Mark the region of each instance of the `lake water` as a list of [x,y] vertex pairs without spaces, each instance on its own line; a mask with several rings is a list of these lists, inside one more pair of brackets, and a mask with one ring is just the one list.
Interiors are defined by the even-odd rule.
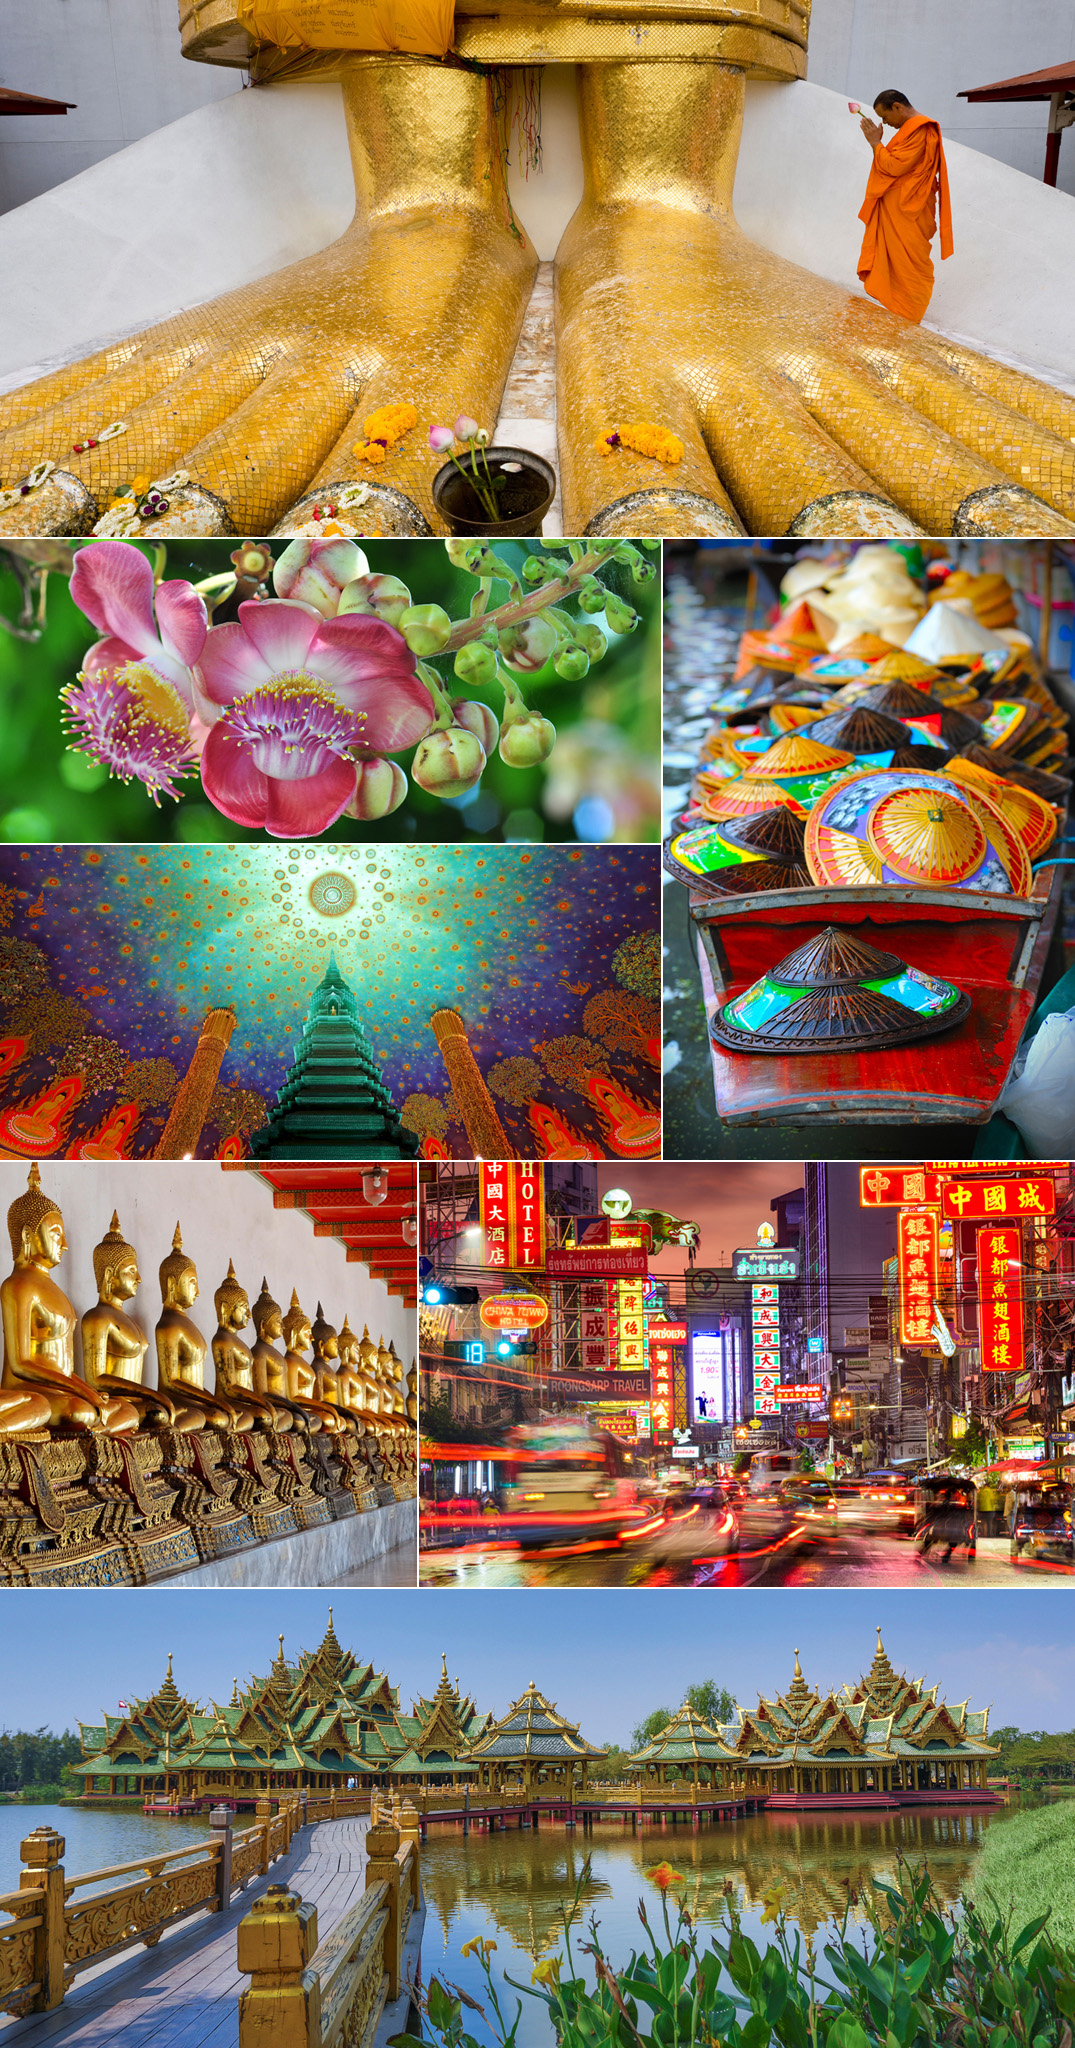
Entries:
[[[701,1926],[719,1921],[728,1884],[748,1933],[764,1944],[768,1931],[759,1925],[765,1892],[782,1884],[786,1912],[821,1948],[848,1895],[866,1891],[871,1878],[895,1879],[899,1857],[929,1864],[939,1896],[954,1905],[967,1885],[986,1827],[1005,1824],[1005,1808],[976,1813],[947,1808],[882,1814],[759,1815],[713,1827],[649,1823],[636,1835],[621,1823],[600,1823],[589,1836],[555,1827],[463,1836],[459,1827],[433,1827],[422,1857],[427,1910],[423,1973],[445,1975],[477,1998],[485,1989],[475,1958],[461,1959],[460,1948],[478,1935],[497,1942],[496,1967],[528,1985],[535,1961],[564,1949],[559,1903],[570,1901],[588,1855],[590,1867],[573,1940],[585,1941],[591,1916],[599,1921],[603,1948],[614,1964],[623,1964],[643,1939],[636,1906],[644,1898],[653,1926],[661,1927],[661,1895],[644,1872],[665,1859],[686,1878],[683,1901]],[[210,1832],[198,1817],[150,1818],[136,1812],[0,1805],[0,1891],[18,1882],[20,1840],[35,1826],[50,1824],[66,1837],[65,1867],[71,1875],[182,1846]],[[518,2048],[548,2048],[553,2036],[540,2002],[524,1999]]]

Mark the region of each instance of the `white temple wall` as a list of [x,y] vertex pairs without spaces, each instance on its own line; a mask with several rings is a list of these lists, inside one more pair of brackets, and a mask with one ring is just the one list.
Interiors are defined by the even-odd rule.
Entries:
[[[315,1237],[312,1220],[301,1210],[273,1211],[271,1187],[251,1173],[224,1172],[217,1162],[75,1162],[41,1161],[42,1190],[60,1205],[69,1249],[52,1275],[80,1316],[99,1299],[91,1257],[117,1209],[122,1231],[137,1253],[142,1286],[127,1311],[149,1340],[145,1372],[146,1384],[157,1384],[154,1331],[161,1307],[158,1268],[170,1251],[176,1220],[180,1222],[183,1244],[198,1270],[199,1292],[191,1317],[210,1345],[217,1323],[212,1299],[233,1258],[237,1277],[253,1303],[266,1276],[272,1294],[286,1312],[293,1286],[312,1320],[320,1298],[327,1320],[339,1329],[346,1315],[359,1337],[366,1322],[373,1338],[393,1342],[407,1374],[416,1351],[416,1314],[359,1263],[347,1264],[343,1241]],[[0,1213],[26,1189],[28,1162],[0,1162]],[[75,1324],[76,1370],[81,1371],[80,1331]],[[5,1235],[3,1271],[10,1270],[10,1250]],[[250,1325],[242,1334],[251,1347],[256,1337]],[[214,1384],[211,1356],[207,1361],[207,1385]]]
[[[40,370],[323,247],[342,231],[353,211],[353,190],[339,87],[326,84],[295,84],[235,95],[197,110],[0,219],[0,274],[19,280],[0,306],[0,389],[23,382]],[[1064,384],[1072,378],[1071,330],[1075,304],[1075,199],[957,143],[948,144],[956,250],[942,266],[927,324]],[[779,85],[750,81],[735,194],[736,211],[745,231],[764,245],[855,291],[861,228],[857,218],[868,171],[868,152],[843,96],[811,83]],[[543,258],[550,259],[583,189],[572,68],[549,67],[543,93],[544,165],[529,181],[511,169],[512,202]]]
[[[1040,180],[1044,171],[1047,102],[968,105],[957,93],[1075,59],[1075,0],[954,0],[813,0],[808,62],[808,80],[864,103],[887,86],[908,92],[915,107],[939,120],[947,140],[964,144]],[[1075,129],[1062,137],[1058,184],[1067,194],[1075,193]]]
[[0,212],[21,204],[200,106],[242,90],[241,73],[186,61],[180,51],[177,0],[0,0],[0,80],[12,89],[76,104],[66,115],[5,117],[0,123]]

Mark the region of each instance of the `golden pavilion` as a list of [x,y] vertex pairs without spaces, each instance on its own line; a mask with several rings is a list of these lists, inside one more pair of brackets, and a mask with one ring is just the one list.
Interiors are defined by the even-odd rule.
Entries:
[[878,1628],[876,1652],[869,1670],[858,1682],[822,1696],[804,1680],[797,1650],[791,1685],[773,1701],[759,1695],[757,1708],[720,1727],[707,1726],[687,1705],[630,1760],[650,1785],[686,1778],[699,1788],[764,1798],[767,1808],[900,1807],[920,1803],[991,1803],[986,1771],[999,1750],[988,1742],[988,1709],[972,1710],[967,1701],[951,1707],[939,1698],[939,1687],[898,1675],[886,1654]]

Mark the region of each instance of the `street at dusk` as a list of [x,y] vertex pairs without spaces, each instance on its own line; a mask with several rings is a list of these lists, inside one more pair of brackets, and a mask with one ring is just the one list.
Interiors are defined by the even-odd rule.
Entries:
[[421,1582],[428,1587],[561,1586],[799,1587],[1067,1585],[1075,1574],[1071,1493],[1075,1464],[1075,1229],[1070,1162],[877,1164],[852,1162],[603,1165],[431,1162],[422,1167],[421,1372]]

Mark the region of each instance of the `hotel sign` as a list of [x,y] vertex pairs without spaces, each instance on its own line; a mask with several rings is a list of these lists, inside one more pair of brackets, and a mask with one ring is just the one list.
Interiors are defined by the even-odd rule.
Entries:
[[483,1266],[512,1272],[545,1266],[544,1174],[540,1163],[511,1161],[482,1161],[479,1166],[479,1213],[484,1246]]

